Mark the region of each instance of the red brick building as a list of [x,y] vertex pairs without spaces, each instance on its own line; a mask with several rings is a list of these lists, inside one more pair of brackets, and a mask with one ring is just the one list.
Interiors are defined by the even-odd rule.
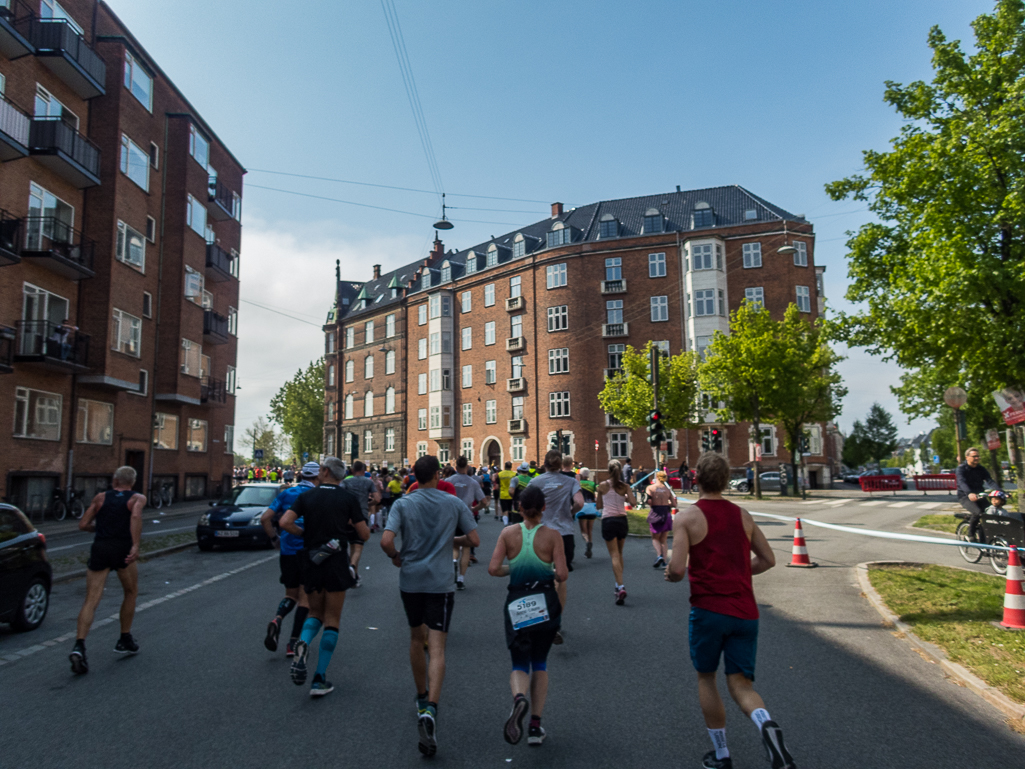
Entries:
[[87,497],[106,486],[115,467],[127,463],[139,470],[138,491],[170,483],[177,498],[213,495],[232,468],[241,194],[244,169],[105,3],[92,0],[10,0],[0,17],[0,250],[0,401],[7,405],[6,439],[0,442],[0,495],[33,513],[47,507],[55,489],[72,486]]
[[[396,412],[404,412],[406,441],[390,452],[368,454],[369,461],[397,463],[431,452],[449,460],[463,453],[474,463],[541,459],[559,429],[569,440],[570,454],[583,464],[603,468],[611,458],[633,457],[634,466],[654,464],[645,431],[625,429],[601,411],[597,398],[607,374],[618,367],[626,344],[638,348],[654,339],[671,353],[706,347],[716,330],[728,331],[728,313],[745,299],[762,302],[776,318],[793,302],[812,319],[823,313],[822,267],[814,265],[814,233],[811,223],[735,186],[600,202],[568,211],[554,203],[551,217],[465,250],[445,252],[438,241],[430,257],[365,284],[340,282],[339,305],[325,330],[338,336],[342,367],[354,356],[356,381],[328,387],[329,401],[351,399],[353,420],[344,406],[328,427],[341,434],[365,428],[358,413],[370,386],[359,379],[360,325],[369,313],[393,312],[407,319],[398,360],[408,361]],[[669,464],[697,460],[703,429],[722,428],[722,451],[737,469],[749,458],[748,424],[717,424],[709,413],[705,428],[674,433],[668,447]],[[811,425],[811,455],[806,458],[811,486],[828,484],[840,460],[830,454],[829,425]],[[763,434],[763,463],[769,467],[790,459],[771,425]]]

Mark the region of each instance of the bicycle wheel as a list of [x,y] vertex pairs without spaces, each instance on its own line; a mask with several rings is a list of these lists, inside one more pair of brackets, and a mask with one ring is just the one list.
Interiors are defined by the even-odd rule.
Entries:
[[55,499],[51,506],[51,510],[54,520],[62,521],[66,518],[67,512],[67,508],[64,502],[59,499]]
[[71,502],[71,514],[76,520],[80,520],[84,514],[85,510],[84,504],[81,500],[76,498]]
[[[988,550],[987,554],[989,557],[991,567],[996,574],[1001,575],[1005,575],[1008,567],[1008,552],[1005,550]],[[1001,537],[994,537],[988,544],[1001,547],[1008,547],[1007,541]]]
[[166,489],[163,493],[163,504],[170,507],[173,501],[172,493],[170,489]]
[[[979,562],[984,552],[978,548],[958,545],[958,549],[966,562],[974,564]],[[955,534],[956,538],[961,541],[968,542],[968,535],[969,525],[967,521],[961,521],[957,526]]]
[[154,508],[159,509],[162,505],[163,501],[163,497],[159,491],[153,491],[150,496],[150,506]]

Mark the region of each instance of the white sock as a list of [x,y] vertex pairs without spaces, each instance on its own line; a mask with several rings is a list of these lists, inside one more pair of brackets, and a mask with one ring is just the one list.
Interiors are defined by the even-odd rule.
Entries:
[[502,519],[504,525],[508,525],[508,516],[503,514]]
[[722,759],[730,756],[726,741],[725,728],[717,729],[708,728],[707,730],[715,751],[716,759]]
[[376,514],[370,514],[370,518],[369,523],[372,528],[375,524],[375,518]]
[[771,720],[770,714],[763,708],[756,708],[749,716],[759,730],[761,730],[762,725],[767,721]]
[[464,582],[464,575],[461,574],[457,576],[457,581],[461,583]]

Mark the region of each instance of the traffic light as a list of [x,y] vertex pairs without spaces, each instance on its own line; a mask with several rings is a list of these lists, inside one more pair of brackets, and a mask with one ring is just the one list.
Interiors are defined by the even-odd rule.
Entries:
[[666,434],[660,411],[655,409],[650,412],[648,422],[648,434],[649,444],[653,447],[657,448],[666,437]]
[[723,453],[723,431],[719,428],[710,428],[702,433],[702,450],[720,453]]
[[561,437],[561,448],[560,450],[563,455],[570,455],[570,437],[567,435]]
[[550,449],[556,451],[563,453],[568,453],[568,436],[564,440],[562,430],[557,430],[552,436],[550,445]]
[[355,432],[348,432],[350,447],[350,459],[353,463],[358,458],[359,454],[359,446],[358,437]]
[[804,454],[810,453],[810,443],[809,436],[803,432],[799,437],[799,453]]
[[701,431],[701,451],[702,453],[710,451],[710,433],[706,430]]

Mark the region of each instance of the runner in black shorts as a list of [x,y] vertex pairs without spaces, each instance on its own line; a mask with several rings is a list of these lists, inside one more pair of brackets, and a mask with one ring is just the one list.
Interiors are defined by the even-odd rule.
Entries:
[[[337,643],[340,618],[345,598],[345,591],[356,584],[354,572],[349,563],[346,533],[351,526],[363,538],[370,537],[367,522],[354,495],[338,486],[345,476],[345,464],[336,457],[328,457],[321,461],[319,477],[320,486],[299,496],[280,520],[281,528],[293,535],[303,537],[304,549],[300,552],[304,589],[308,596],[310,613],[304,624],[299,641],[295,645],[295,653],[290,671],[293,683],[300,686],[306,681],[309,646],[323,625],[316,672],[310,690],[311,696],[324,696],[334,689],[326,679],[326,671]],[[298,518],[303,518],[303,528],[295,524]]]
[[628,529],[627,503],[636,507],[636,500],[633,491],[623,479],[622,464],[617,460],[612,460],[609,465],[609,478],[598,486],[596,498],[596,507],[602,512],[601,525],[602,538],[605,542],[609,552],[615,579],[615,604],[623,605],[627,596],[623,579],[623,548]]

